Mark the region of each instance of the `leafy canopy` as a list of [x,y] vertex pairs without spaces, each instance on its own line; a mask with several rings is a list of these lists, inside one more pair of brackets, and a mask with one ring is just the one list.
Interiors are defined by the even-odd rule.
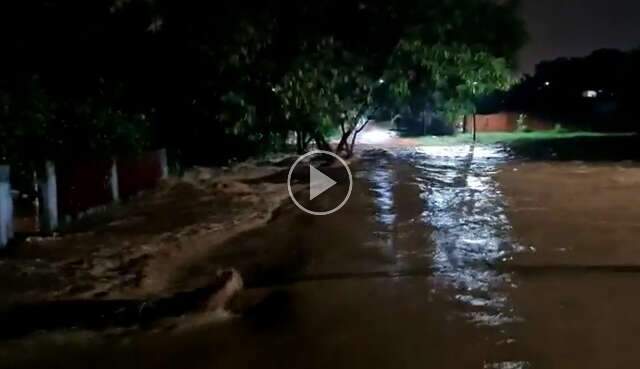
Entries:
[[7,9],[0,9],[0,41],[4,45],[7,68],[0,70],[0,149],[3,155],[19,158],[56,158],[74,154],[109,155],[138,150],[150,145],[171,147],[189,163],[222,163],[226,160],[282,148],[294,135],[301,151],[311,142],[324,146],[330,133],[339,132],[342,136],[338,150],[347,149],[371,113],[379,109],[398,110],[409,107],[414,113],[426,108],[453,121],[457,115],[472,111],[478,96],[509,85],[509,71],[515,64],[515,55],[526,39],[523,23],[516,13],[517,1],[471,0],[320,0],[311,2],[230,0],[187,2],[164,0],[109,0],[52,2],[37,0],[24,0]]

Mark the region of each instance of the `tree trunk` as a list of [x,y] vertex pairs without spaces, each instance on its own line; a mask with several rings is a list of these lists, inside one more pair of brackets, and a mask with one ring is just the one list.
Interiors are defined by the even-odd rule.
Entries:
[[303,154],[305,150],[304,140],[303,133],[302,131],[296,131],[296,149],[298,154]]
[[330,145],[326,140],[322,134],[318,133],[314,134],[314,139],[316,143],[316,145],[319,150],[332,152],[331,146]]
[[336,149],[336,153],[338,153],[338,154],[342,152],[348,151],[348,143],[349,135],[350,137],[353,130],[354,129],[350,129],[343,132],[341,139]]
[[[344,123],[341,124],[342,131],[343,133],[339,144],[336,149],[336,153],[346,152],[347,158],[353,154],[353,149],[355,145],[355,141],[358,133],[359,133],[365,128],[369,121],[367,120],[361,127],[357,127],[361,117],[365,114],[367,110],[366,105],[363,105],[360,109],[355,118],[353,126],[346,130],[345,131]],[[349,145],[349,137],[352,136],[351,145]]]
[[351,157],[353,154],[356,142],[357,136],[358,134],[364,130],[370,121],[368,118],[363,125],[353,131],[350,148],[348,148],[347,155],[347,157]]

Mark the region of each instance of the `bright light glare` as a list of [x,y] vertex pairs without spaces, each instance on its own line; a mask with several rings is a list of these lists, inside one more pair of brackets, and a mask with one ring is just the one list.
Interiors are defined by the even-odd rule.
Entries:
[[359,135],[359,142],[366,144],[377,144],[385,142],[391,139],[391,134],[388,130],[375,129],[371,129],[363,132]]

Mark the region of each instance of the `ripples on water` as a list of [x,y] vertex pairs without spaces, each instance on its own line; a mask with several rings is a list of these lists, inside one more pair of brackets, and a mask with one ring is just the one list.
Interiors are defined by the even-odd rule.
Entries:
[[[494,264],[514,250],[510,236],[510,226],[506,216],[502,196],[496,182],[493,178],[498,166],[506,161],[508,154],[499,146],[469,146],[423,147],[409,151],[399,151],[378,158],[370,167],[365,159],[366,179],[370,182],[376,206],[376,219],[387,233],[392,233],[397,222],[398,199],[394,198],[394,187],[402,182],[415,183],[420,192],[420,197],[424,203],[421,218],[413,226],[431,228],[431,235],[421,252],[430,256],[429,265],[425,265],[433,270],[435,284],[454,289],[456,300],[468,307],[467,318],[479,325],[498,326],[519,321],[503,289],[512,283],[509,275],[501,274],[489,267]],[[413,168],[410,176],[401,178],[393,171],[398,169],[398,162],[408,163]],[[394,238],[388,235],[386,239],[392,242]]]

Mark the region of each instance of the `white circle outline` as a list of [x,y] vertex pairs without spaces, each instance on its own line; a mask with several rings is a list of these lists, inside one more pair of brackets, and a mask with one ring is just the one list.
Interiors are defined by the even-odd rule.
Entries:
[[[290,168],[287,179],[287,185],[289,196],[298,208],[308,214],[318,216],[323,216],[332,214],[340,210],[348,201],[352,192],[353,186],[353,180],[351,171],[346,161],[336,154],[332,152],[320,150],[314,150],[299,157]],[[337,159],[345,168],[348,174],[349,180],[349,187],[348,192],[344,200],[335,208],[329,211],[321,212],[312,211],[304,207],[296,200],[292,190],[291,180],[294,168],[298,166],[305,158],[316,155],[321,154],[329,155]]]

